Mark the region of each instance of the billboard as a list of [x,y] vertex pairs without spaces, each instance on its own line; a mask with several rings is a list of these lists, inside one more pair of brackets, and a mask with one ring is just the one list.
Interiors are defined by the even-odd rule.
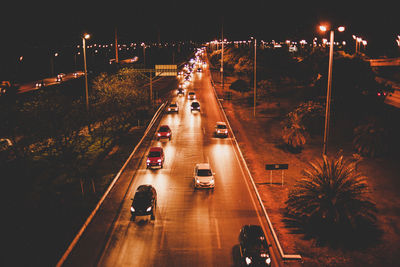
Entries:
[[177,76],[177,65],[155,65],[155,75],[158,76]]

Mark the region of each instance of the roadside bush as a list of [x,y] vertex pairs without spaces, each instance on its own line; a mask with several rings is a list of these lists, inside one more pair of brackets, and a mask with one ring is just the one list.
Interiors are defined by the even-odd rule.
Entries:
[[245,81],[241,79],[237,79],[237,80],[232,83],[231,82],[230,89],[243,93],[250,91],[250,89],[246,81]]

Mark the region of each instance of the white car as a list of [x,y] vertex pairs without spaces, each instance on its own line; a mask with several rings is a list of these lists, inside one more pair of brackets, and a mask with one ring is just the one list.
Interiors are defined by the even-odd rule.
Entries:
[[168,107],[167,110],[167,111],[171,113],[172,112],[177,112],[177,113],[179,112],[179,108],[176,102],[171,102]]
[[196,164],[194,171],[194,185],[195,189],[198,188],[214,188],[215,186],[215,181],[214,174],[211,169],[209,164],[207,163],[198,163],[200,164]]
[[228,135],[228,130],[227,126],[225,122],[217,122],[215,128],[215,136],[220,137],[227,137]]

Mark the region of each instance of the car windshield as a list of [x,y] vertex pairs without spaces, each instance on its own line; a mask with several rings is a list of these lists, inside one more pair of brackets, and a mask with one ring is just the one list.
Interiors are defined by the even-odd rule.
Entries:
[[198,169],[197,172],[197,176],[212,176],[212,173],[210,169]]
[[200,106],[198,102],[194,102],[190,105],[192,105],[192,107],[196,107]]
[[160,157],[160,154],[162,154],[158,151],[151,151],[148,156],[149,157]]
[[217,125],[217,128],[220,129],[226,129],[227,128],[226,125],[219,125],[221,124]]
[[170,104],[170,107],[177,107],[177,104]]
[[160,127],[159,132],[168,132],[169,130],[169,128],[167,127]]
[[193,92],[189,92],[189,95],[195,95],[195,93]]

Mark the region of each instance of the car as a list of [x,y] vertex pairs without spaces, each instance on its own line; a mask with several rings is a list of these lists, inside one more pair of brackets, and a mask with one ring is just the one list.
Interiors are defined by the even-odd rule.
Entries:
[[147,168],[158,167],[163,168],[164,160],[164,153],[162,148],[160,147],[151,147],[147,156],[146,164]]
[[203,71],[202,70],[201,68],[197,68],[197,72],[199,73]]
[[239,247],[241,258],[246,266],[271,266],[271,261],[269,249],[270,245],[268,245],[265,235],[261,226],[257,225],[244,225],[241,229],[239,235]]
[[209,163],[199,163],[195,165],[194,172],[194,187],[195,189],[200,188],[214,188],[215,186],[215,181],[214,174],[212,171]]
[[227,126],[225,122],[217,122],[215,128],[215,136],[220,137],[227,137],[228,135],[228,130]]
[[184,95],[185,90],[182,88],[178,88],[177,91],[177,95],[182,96],[180,95]]
[[58,74],[56,78],[56,82],[62,82],[64,76],[62,74]]
[[168,107],[167,110],[169,112],[174,112],[178,113],[179,112],[179,108],[176,102],[171,102]]
[[14,85],[9,81],[1,81],[0,84],[0,96],[3,95],[15,94],[17,90],[16,86]]
[[191,112],[196,111],[200,112],[200,106],[199,102],[195,101],[196,102],[192,102],[191,105]]
[[188,91],[188,99],[191,100],[195,100],[196,99],[196,95],[194,91],[190,91],[189,93]]
[[45,86],[45,84],[43,80],[39,80],[41,81],[36,82],[36,88],[38,89]]
[[151,185],[145,184],[139,186],[136,190],[134,197],[132,198],[132,202],[130,210],[131,212],[131,218],[134,222],[136,216],[146,216],[150,215],[151,220],[155,220],[155,215],[157,203],[157,194],[155,188]]
[[167,125],[161,125],[157,133],[157,140],[160,140],[162,138],[169,138],[167,139],[171,140],[172,134],[170,127]]
[[7,138],[0,138],[0,151],[5,151],[10,148],[13,144],[11,140]]

